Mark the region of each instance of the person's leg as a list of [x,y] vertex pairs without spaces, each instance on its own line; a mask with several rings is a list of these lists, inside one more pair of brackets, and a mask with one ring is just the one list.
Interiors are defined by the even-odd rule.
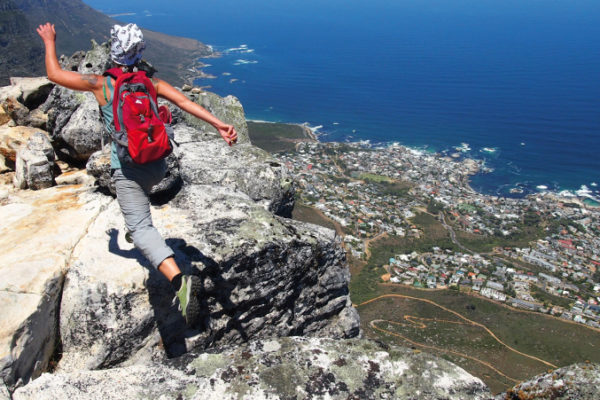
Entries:
[[179,274],[181,274],[181,272],[173,257],[169,257],[164,260],[161,263],[158,267],[159,272],[161,272],[169,281],[173,281],[173,278]]
[[[148,197],[145,191],[135,180],[126,178],[120,169],[116,169],[113,177],[117,194],[117,199],[124,217],[126,226],[131,235],[134,244],[149,261],[153,267],[158,268],[170,281],[178,273],[180,272],[173,258],[173,252],[166,244],[164,240],[158,231],[153,225]],[[165,261],[170,258],[172,261]],[[127,171],[129,176],[131,171]],[[163,268],[160,267],[165,264]]]
[[[199,300],[201,283],[198,277],[182,275],[181,271],[175,261],[172,250],[167,246],[164,240],[152,222],[148,192],[156,180],[160,181],[160,174],[152,177],[153,168],[143,169],[129,169],[125,171],[127,178],[121,169],[116,170],[113,176],[119,204],[124,217],[126,226],[130,233],[134,244],[151,263],[156,268],[171,282],[176,293],[182,314],[188,324],[193,326],[199,322],[200,310],[200,304]],[[148,172],[149,176],[138,176]],[[143,182],[144,186],[138,184]]]

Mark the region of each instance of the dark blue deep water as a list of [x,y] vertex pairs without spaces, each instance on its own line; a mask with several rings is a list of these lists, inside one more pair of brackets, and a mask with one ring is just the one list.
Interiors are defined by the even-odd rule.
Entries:
[[600,181],[600,6],[599,0],[369,0],[267,0],[143,1],[85,0],[90,5],[108,14],[131,13],[116,18],[166,33],[196,38],[223,52],[223,58],[204,60],[212,65],[204,70],[218,78],[196,82],[222,95],[233,94],[242,101],[248,118],[273,121],[304,122],[320,127],[322,141],[369,140],[374,143],[391,142],[452,153],[455,147],[467,142],[469,149],[462,155],[484,159],[494,172],[473,177],[472,186],[483,193],[509,195],[509,189],[518,186],[530,192],[545,186],[552,190],[579,190],[584,184],[597,197]]

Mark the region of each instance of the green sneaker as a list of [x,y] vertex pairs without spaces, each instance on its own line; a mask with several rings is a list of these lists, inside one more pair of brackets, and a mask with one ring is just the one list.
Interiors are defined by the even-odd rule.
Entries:
[[179,302],[179,309],[186,322],[189,326],[193,326],[197,325],[200,319],[200,314],[201,308],[199,299],[201,283],[200,279],[196,276],[192,275],[184,275],[182,277],[180,289],[176,293],[176,297]]

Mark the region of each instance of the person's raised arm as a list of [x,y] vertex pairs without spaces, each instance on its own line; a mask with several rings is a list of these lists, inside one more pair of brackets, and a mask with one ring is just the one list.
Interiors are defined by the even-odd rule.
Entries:
[[45,49],[45,62],[48,79],[53,82],[70,89],[84,91],[96,91],[101,90],[103,82],[102,76],[91,74],[81,74],[76,72],[63,70],[60,65],[57,58],[55,45],[56,37],[55,28],[53,24],[47,23],[37,28],[37,32],[44,41]]
[[237,133],[234,127],[223,122],[209,112],[198,104],[192,101],[168,83],[159,79],[153,78],[158,95],[168,100],[183,110],[198,118],[203,120],[215,127],[223,138],[230,146],[237,141]]

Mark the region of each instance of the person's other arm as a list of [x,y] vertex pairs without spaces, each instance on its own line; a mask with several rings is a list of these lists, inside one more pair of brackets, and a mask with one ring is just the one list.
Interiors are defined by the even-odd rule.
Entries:
[[96,92],[100,91],[104,80],[102,76],[91,74],[82,74],[72,71],[63,70],[60,65],[57,58],[55,45],[56,37],[55,28],[53,24],[48,23],[41,25],[37,28],[37,32],[44,41],[45,49],[45,62],[48,79],[57,84],[75,90]]
[[237,133],[232,125],[227,125],[198,104],[192,101],[168,83],[159,79],[153,78],[158,95],[168,100],[183,110],[198,118],[203,120],[215,127],[223,138],[230,146],[237,141]]

